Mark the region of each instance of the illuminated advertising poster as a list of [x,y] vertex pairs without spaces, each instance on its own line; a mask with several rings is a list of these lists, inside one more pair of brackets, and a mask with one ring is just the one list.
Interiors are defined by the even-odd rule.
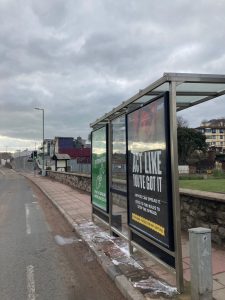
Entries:
[[106,126],[92,132],[92,204],[105,211],[107,211],[107,137]]
[[161,97],[130,113],[127,116],[128,160],[128,198],[129,210],[128,214],[129,220],[129,225],[140,232],[158,242],[167,248],[173,249],[172,214],[172,200],[170,188],[170,161],[168,139],[169,132],[168,115],[165,98]]

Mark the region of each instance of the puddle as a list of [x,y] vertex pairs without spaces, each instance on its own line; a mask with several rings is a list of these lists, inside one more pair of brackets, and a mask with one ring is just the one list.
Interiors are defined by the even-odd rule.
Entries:
[[66,238],[59,235],[57,235],[54,237],[57,244],[61,246],[74,243],[76,242],[80,242],[82,241],[81,239],[77,239],[73,237],[69,238]]

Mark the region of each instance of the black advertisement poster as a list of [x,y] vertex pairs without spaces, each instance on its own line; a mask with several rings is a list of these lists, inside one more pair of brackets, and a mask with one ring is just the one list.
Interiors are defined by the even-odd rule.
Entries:
[[146,105],[132,112],[127,115],[128,161],[128,191],[129,212],[128,210],[129,225],[143,234],[153,239],[169,249],[173,249],[172,210],[172,200],[170,188],[170,161],[168,139],[169,133],[168,114],[166,103],[163,96]]

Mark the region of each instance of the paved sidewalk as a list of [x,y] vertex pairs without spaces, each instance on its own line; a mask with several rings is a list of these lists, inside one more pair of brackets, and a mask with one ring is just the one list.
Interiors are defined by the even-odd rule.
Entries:
[[[147,256],[137,251],[131,258],[129,256],[127,243],[121,239],[109,236],[108,231],[101,223],[92,223],[91,216],[91,204],[89,195],[46,177],[36,176],[27,173],[23,175],[35,183],[47,196],[61,212],[89,246],[95,253],[98,260],[104,269],[114,281],[123,294],[129,299],[164,299],[164,297],[172,299],[190,299],[189,289],[190,273],[190,262],[188,236],[183,234],[182,239],[183,265],[186,290],[185,294],[181,295],[176,295],[175,282],[175,276]],[[217,300],[225,300],[225,251],[220,249],[212,248],[213,284],[213,297]]]

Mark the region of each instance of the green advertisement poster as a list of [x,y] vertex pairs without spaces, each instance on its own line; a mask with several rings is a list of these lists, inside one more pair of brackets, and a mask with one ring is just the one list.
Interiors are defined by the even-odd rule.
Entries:
[[92,132],[92,204],[100,208],[105,211],[107,211],[107,149],[106,126]]

